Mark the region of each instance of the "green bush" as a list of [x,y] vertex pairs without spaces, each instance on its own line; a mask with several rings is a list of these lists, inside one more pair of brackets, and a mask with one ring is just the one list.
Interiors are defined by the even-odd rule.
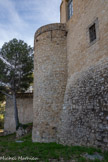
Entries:
[[4,127],[4,117],[1,117],[1,114],[0,117],[0,129],[3,129]]
[[4,118],[5,106],[5,102],[0,102],[0,129],[3,129],[4,127]]

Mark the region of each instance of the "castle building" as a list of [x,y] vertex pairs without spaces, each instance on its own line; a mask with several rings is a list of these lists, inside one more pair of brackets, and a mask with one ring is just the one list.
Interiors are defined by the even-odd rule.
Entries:
[[79,145],[100,147],[104,149],[108,149],[108,0],[62,0],[60,8],[60,23],[47,25],[40,28],[36,31],[34,41],[34,47],[35,51],[34,60],[34,88],[33,111],[33,125],[32,138],[33,142],[58,142],[63,144],[74,145]]

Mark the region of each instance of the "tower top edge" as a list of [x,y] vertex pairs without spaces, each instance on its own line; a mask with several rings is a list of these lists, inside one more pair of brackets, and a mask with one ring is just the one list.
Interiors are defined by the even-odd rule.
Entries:
[[41,27],[37,30],[35,34],[35,38],[39,36],[41,34],[45,32],[56,30],[59,30],[66,31],[66,24],[64,23],[52,23],[54,24],[49,24]]

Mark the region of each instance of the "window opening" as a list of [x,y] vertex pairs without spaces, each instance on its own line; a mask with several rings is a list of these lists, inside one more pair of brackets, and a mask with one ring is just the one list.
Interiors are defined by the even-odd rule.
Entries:
[[89,29],[89,31],[90,43],[94,41],[95,39],[96,41],[96,27],[95,22]]
[[68,20],[72,17],[73,13],[73,0],[69,0],[68,3]]

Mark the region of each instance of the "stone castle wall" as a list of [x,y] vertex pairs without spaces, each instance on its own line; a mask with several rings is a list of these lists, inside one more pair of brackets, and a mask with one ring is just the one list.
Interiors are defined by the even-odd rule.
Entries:
[[[35,58],[34,62],[35,66],[34,85],[34,100],[33,109],[34,115],[33,120],[33,142],[48,142],[57,141],[63,143],[63,144],[84,145],[99,147],[106,149],[108,149],[108,80],[108,15],[108,5],[107,0],[73,0],[73,15],[70,20],[67,21],[67,0],[62,0],[61,7],[61,24],[53,24],[42,27],[36,32],[35,37]],[[89,28],[94,22],[96,25],[96,40],[92,43],[90,43],[89,32]]]
[[61,114],[61,122],[59,125],[59,129],[58,141],[62,143],[62,144],[75,145],[89,146],[100,147],[107,150],[108,148],[108,58],[103,60],[99,62],[94,66],[92,66],[84,71],[76,73],[73,75],[71,77],[68,81],[66,89],[64,101],[63,110]]
[[[85,70],[91,66],[96,64],[97,62],[103,58],[104,58],[108,57],[108,1],[106,0],[92,0],[94,1],[88,0],[73,0],[73,15],[69,21],[67,21],[67,32],[68,30],[67,39],[67,52],[68,72],[68,78],[72,76],[71,75],[82,70]],[[90,44],[89,33],[89,28],[95,21],[96,23],[97,38],[94,44]]]
[[66,1],[62,1],[60,7],[60,22],[62,23],[66,23],[67,19],[67,1],[65,0]]
[[[19,94],[21,95],[17,95],[17,103],[18,111],[19,119],[20,123],[25,124],[32,123],[33,121],[33,94]],[[13,101],[9,98],[7,98],[6,103],[5,113],[4,124],[4,132],[7,134],[14,133],[16,130],[15,121],[14,114],[14,110]]]
[[[59,141],[65,144],[86,145],[96,146],[108,149],[108,105],[108,85],[107,87],[108,81],[107,79],[108,75],[108,5],[107,1],[97,0],[92,1],[90,0],[73,0],[73,15],[69,21],[65,20],[66,13],[60,15],[64,17],[61,18],[61,22],[67,21],[67,53],[68,79],[67,86],[64,99],[64,104],[62,113],[61,118],[61,123],[59,126],[60,133],[59,136]],[[89,27],[95,22],[96,24],[97,39],[94,43],[90,43],[89,36]],[[63,0],[62,3],[62,9],[61,7],[62,12],[66,10],[66,0]]]
[[66,39],[66,29],[64,24],[52,24],[42,27],[36,32],[35,36],[35,40],[34,69],[35,72],[34,77],[34,103],[33,108],[34,113],[33,130],[32,134],[33,138],[33,141],[40,142],[49,142],[56,141],[57,131],[58,125],[60,118],[60,114],[62,107],[67,80],[67,70]]

